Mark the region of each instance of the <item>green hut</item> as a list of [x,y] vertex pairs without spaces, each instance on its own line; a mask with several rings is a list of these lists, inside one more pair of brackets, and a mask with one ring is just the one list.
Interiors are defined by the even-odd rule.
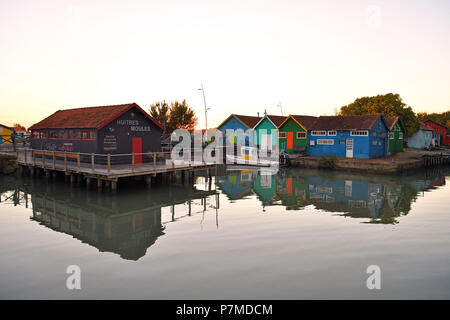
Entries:
[[316,119],[317,118],[312,116],[294,115],[289,115],[280,125],[278,128],[279,140],[279,148],[285,152],[285,153],[292,154],[296,152],[302,152],[306,151],[308,139],[307,138],[307,134],[309,129]]
[[403,125],[398,116],[396,117],[389,117],[385,118],[387,125],[389,129],[388,138],[388,153],[390,154],[399,152],[403,152],[403,143],[405,134],[405,130]]
[[280,126],[286,118],[285,116],[269,115],[265,111],[264,117],[256,124],[254,128],[255,140],[256,145],[263,147],[268,146],[273,148],[273,147],[277,146],[278,142],[276,136],[278,133],[278,126]]

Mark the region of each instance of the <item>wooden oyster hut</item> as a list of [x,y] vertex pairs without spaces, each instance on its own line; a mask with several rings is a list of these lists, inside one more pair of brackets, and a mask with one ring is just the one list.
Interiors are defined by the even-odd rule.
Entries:
[[[32,132],[31,149],[36,150],[48,151],[62,153],[80,153],[82,161],[90,161],[90,154],[110,155],[129,155],[134,154],[134,162],[139,165],[144,159],[142,153],[159,152],[161,148],[161,135],[164,128],[154,119],[135,103],[128,104],[60,110],[30,127]],[[119,157],[113,158],[117,162],[126,160]]]

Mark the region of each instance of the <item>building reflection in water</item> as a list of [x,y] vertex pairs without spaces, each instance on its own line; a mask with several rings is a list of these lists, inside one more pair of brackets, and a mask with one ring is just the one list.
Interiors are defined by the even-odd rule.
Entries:
[[[13,190],[3,188],[0,200],[33,208],[31,219],[55,231],[66,233],[83,242],[95,247],[102,252],[110,252],[118,254],[124,259],[137,260],[146,254],[148,248],[153,245],[158,238],[164,234],[165,224],[199,212],[214,208],[217,212],[219,204],[217,191],[203,191],[191,186],[169,186],[153,188],[148,191],[141,187],[128,190],[122,190],[117,194],[103,193],[99,196],[97,192],[88,191],[83,188],[72,188],[58,181],[28,180],[24,183],[10,182],[9,185],[16,185]],[[184,216],[176,215],[175,205],[186,204],[186,211]],[[170,216],[167,221],[162,221],[162,211],[165,207],[170,209]],[[214,205],[206,206],[207,200]]]
[[260,201],[264,211],[267,206],[282,205],[288,210],[298,210],[311,205],[318,209],[354,218],[368,218],[368,223],[382,223],[393,224],[398,223],[397,217],[408,214],[411,208],[411,204],[423,192],[438,186],[445,185],[445,176],[449,171],[447,167],[435,170],[420,171],[410,176],[384,176],[366,175],[343,172],[310,170],[306,169],[293,169],[281,170],[274,175],[260,170],[230,170],[224,175],[217,178],[219,189],[234,201],[254,193]]
[[[48,181],[37,179],[15,179],[1,177],[0,182],[0,201],[28,207],[32,210],[31,219],[55,231],[66,233],[104,252],[118,253],[123,259],[136,260],[141,258],[160,236],[164,235],[166,223],[181,220],[186,216],[215,209],[218,224],[219,197],[217,191],[204,191],[192,186],[161,186],[147,190],[142,186],[131,186],[120,190],[118,194],[100,193],[80,188],[72,188],[60,181]],[[448,169],[420,171],[410,176],[377,176],[328,171],[297,169],[280,170],[276,173],[247,168],[230,170],[223,166],[216,177],[216,186],[232,202],[238,202],[242,199],[256,198],[261,204],[263,211],[272,206],[281,206],[288,210],[299,210],[312,205],[317,209],[348,217],[364,219],[363,223],[380,223],[393,224],[398,223],[397,217],[410,213],[412,202],[426,191],[445,184],[445,176],[449,173]],[[166,208],[170,208],[170,217],[163,221],[163,211],[167,212]],[[175,212],[175,205],[184,205],[183,213]]]

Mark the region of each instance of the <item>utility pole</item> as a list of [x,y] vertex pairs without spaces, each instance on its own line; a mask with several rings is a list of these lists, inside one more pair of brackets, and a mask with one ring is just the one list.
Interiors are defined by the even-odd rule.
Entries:
[[201,84],[201,88],[197,89],[200,90],[201,90],[203,95],[204,106],[205,110],[205,130],[207,130],[207,107],[206,102],[204,89],[203,84]]

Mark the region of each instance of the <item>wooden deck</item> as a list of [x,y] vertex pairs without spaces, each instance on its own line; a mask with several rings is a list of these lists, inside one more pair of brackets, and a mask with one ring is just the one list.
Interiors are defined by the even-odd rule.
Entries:
[[[109,186],[110,182],[113,190],[117,189],[117,182],[119,178],[136,177],[141,176],[145,177],[148,185],[152,184],[152,178],[158,175],[169,176],[173,179],[173,175],[177,172],[182,172],[183,177],[185,172],[191,173],[197,170],[203,170],[216,167],[216,163],[178,161],[174,161],[160,156],[163,153],[145,154],[146,157],[150,157],[151,161],[135,164],[135,155],[123,155],[128,156],[132,159],[129,163],[124,163],[114,164],[110,155],[82,155],[74,153],[57,152],[26,150],[23,149],[16,152],[17,162],[23,169],[27,169],[33,175],[40,172],[44,172],[47,176],[53,173],[62,172],[66,175],[71,177],[71,183],[81,177],[87,180],[86,184],[90,184],[92,179],[96,179],[100,189],[104,180]],[[91,162],[86,162],[86,157],[91,158]]]

